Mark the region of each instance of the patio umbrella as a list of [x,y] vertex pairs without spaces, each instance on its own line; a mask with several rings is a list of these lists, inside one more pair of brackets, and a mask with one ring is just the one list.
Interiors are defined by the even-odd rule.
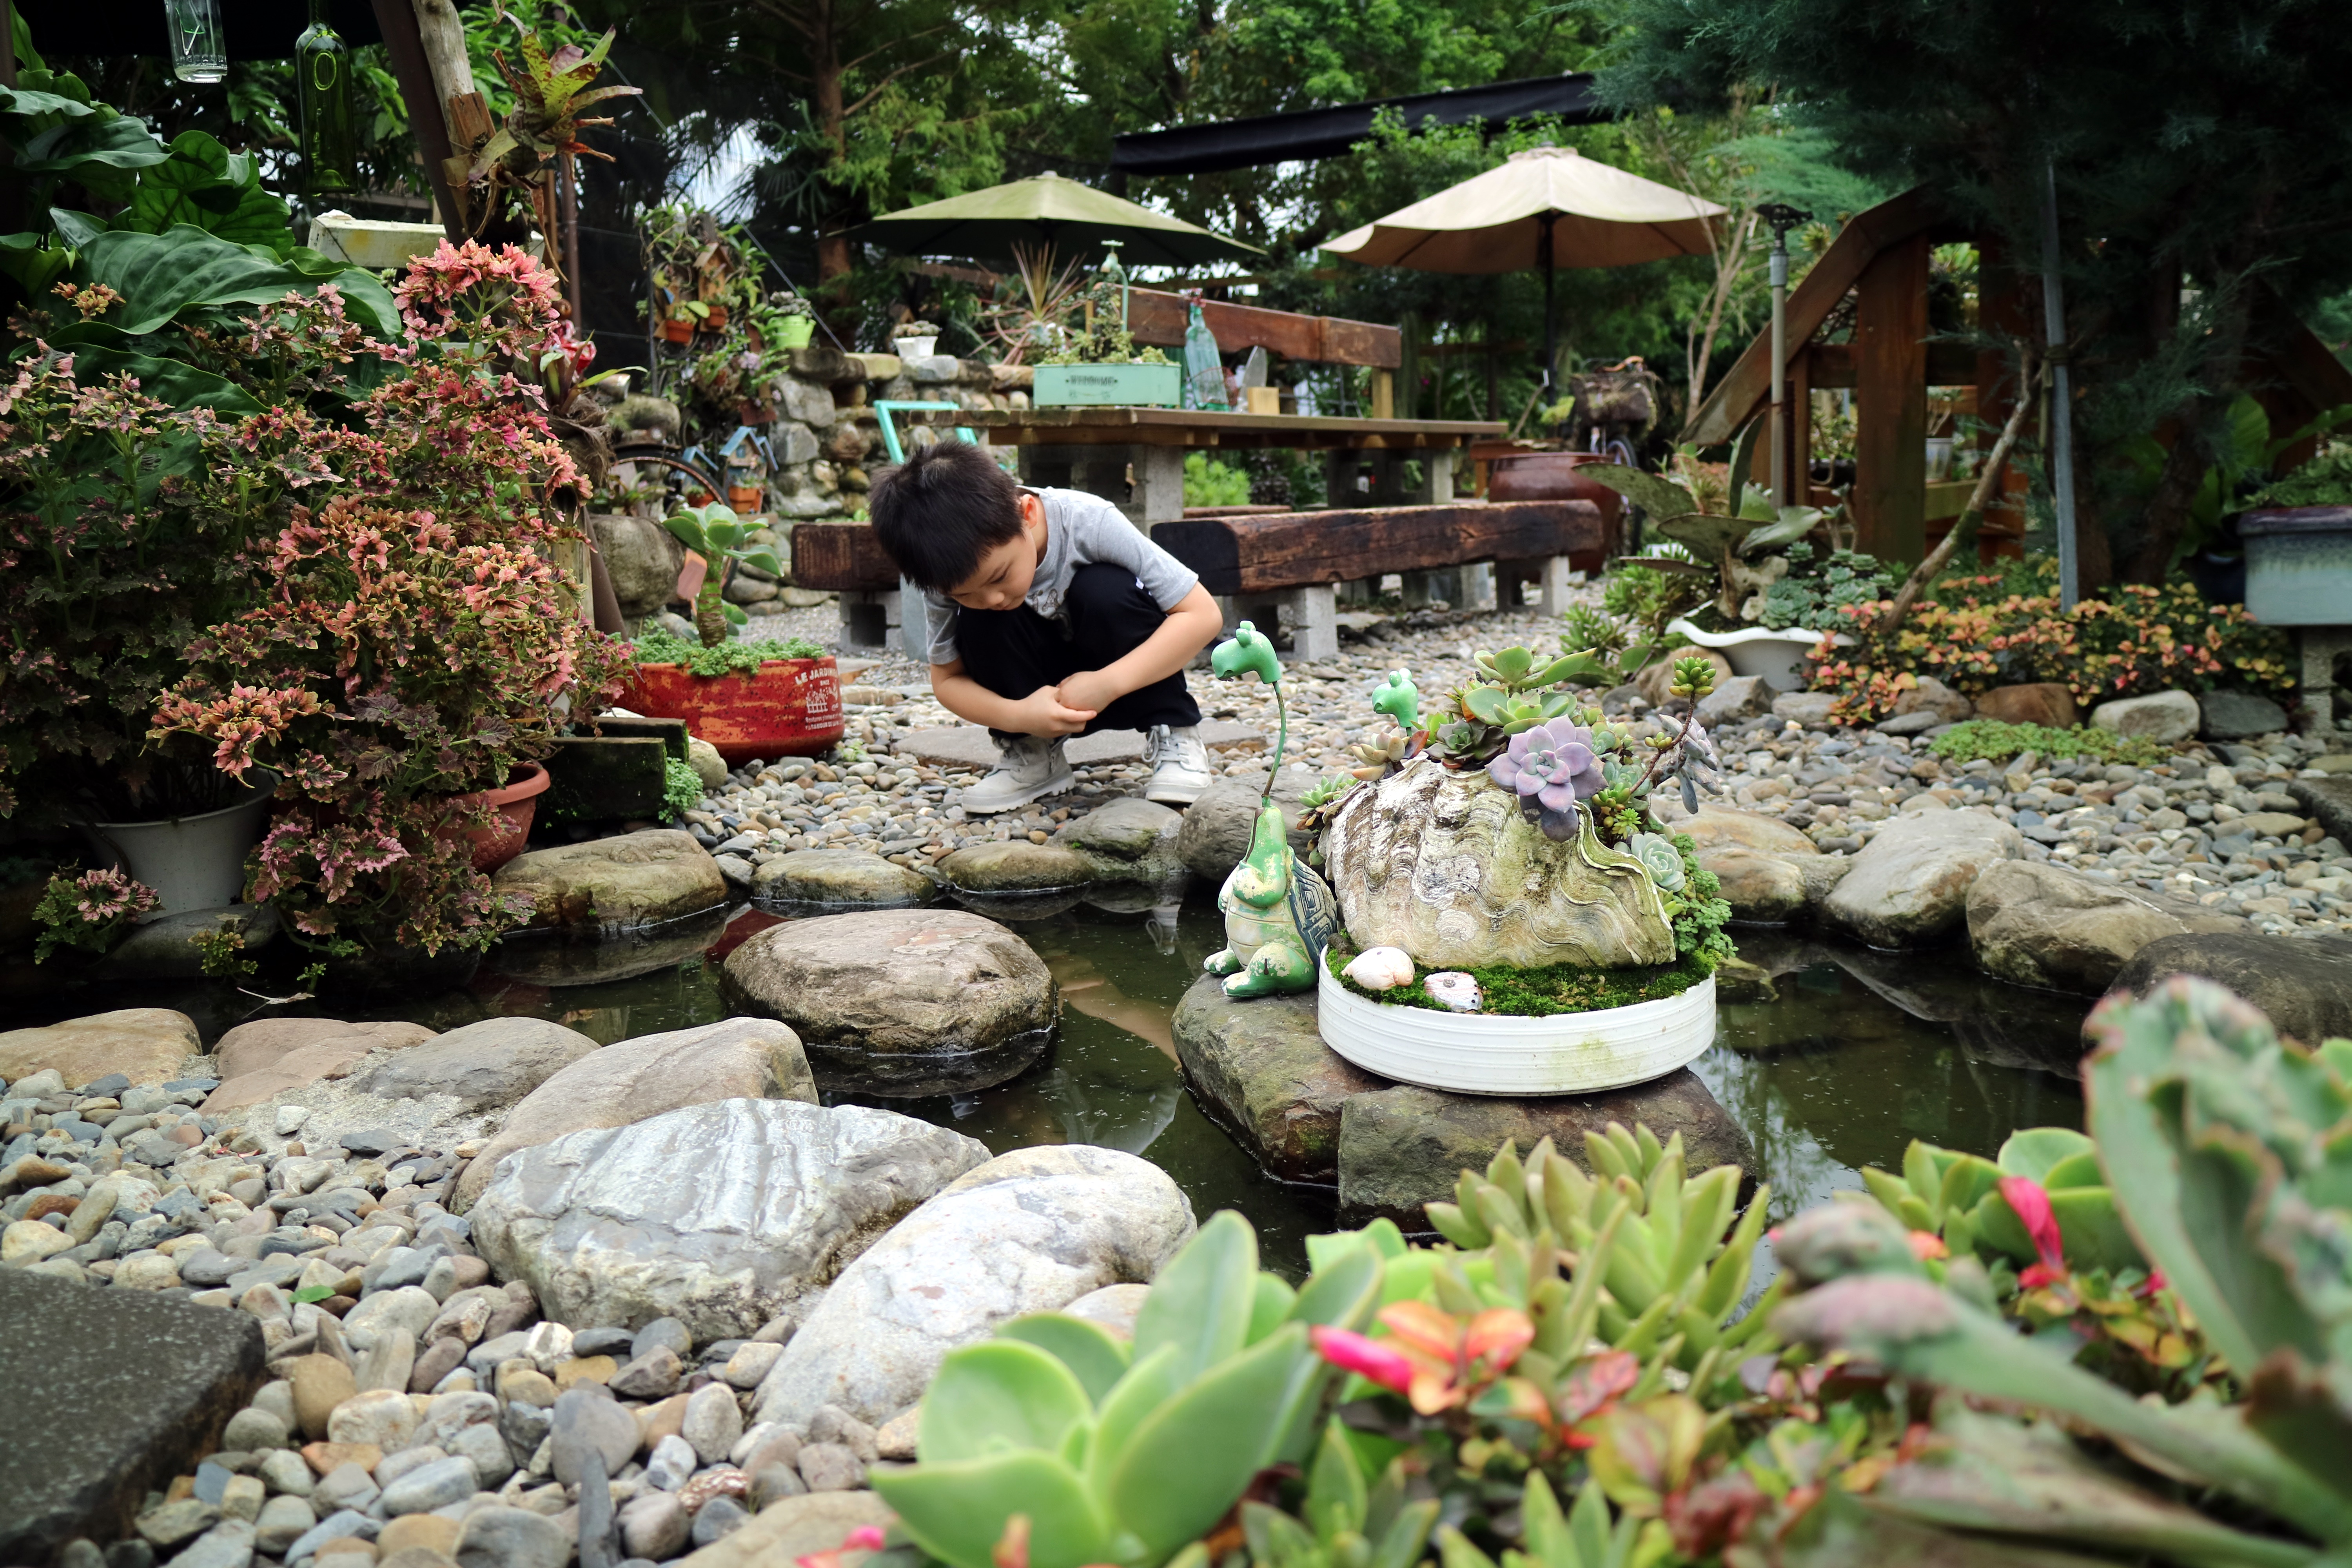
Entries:
[[1612,267],[1711,251],[1709,228],[1727,210],[1702,198],[1583,157],[1573,148],[1541,147],[1513,153],[1504,164],[1323,244],[1321,248],[1360,263],[1459,274],[1488,274],[1535,268],[1543,274],[1545,306],[1543,381],[1550,386],[1555,349],[1552,273],[1559,267]]
[[1014,247],[1032,253],[1049,251],[1066,260],[1092,258],[1108,241],[1118,244],[1124,264],[1183,268],[1261,256],[1262,250],[1076,182],[1048,173],[877,216],[850,232],[850,237],[905,254],[957,256],[992,261],[1019,261]]

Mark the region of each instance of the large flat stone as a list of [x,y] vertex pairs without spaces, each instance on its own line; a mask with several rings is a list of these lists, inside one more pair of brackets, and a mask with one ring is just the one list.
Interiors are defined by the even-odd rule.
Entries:
[[222,1037],[215,1049],[222,1081],[202,1108],[209,1115],[242,1109],[320,1083],[345,1079],[374,1051],[404,1049],[436,1038],[435,1031],[421,1025],[401,1022],[348,1023],[329,1019],[271,1019],[239,1025]]
[[1777,925],[1793,923],[1811,916],[1853,866],[1849,858],[1819,853],[1784,854],[1737,847],[1704,848],[1696,856],[1700,865],[1719,879],[1718,895],[1732,906],[1734,921],[1746,924]]
[[[1246,776],[1220,778],[1186,809],[1174,844],[1177,855],[1193,874],[1219,885],[1247,852],[1266,786],[1267,774],[1260,772]],[[1291,848],[1302,856],[1314,847],[1312,837],[1296,829],[1304,810],[1299,799],[1320,777],[1314,770],[1286,765],[1273,785],[1272,799],[1284,809]]]
[[2334,936],[2277,937],[2249,932],[2242,934],[2193,933],[2161,938],[2142,947],[2116,974],[2112,994],[2144,995],[2158,982],[2174,974],[2194,974],[2216,983],[2263,1010],[2281,1033],[2313,1047],[2330,1037],[2352,1037],[2352,940]]
[[[969,725],[913,729],[896,736],[894,751],[936,765],[966,767],[983,772],[996,765],[997,752],[984,726]],[[1105,730],[1067,742],[1065,755],[1076,767],[1143,760],[1145,737],[1140,731]],[[1203,720],[1198,728],[1203,744],[1217,751],[1263,750],[1265,735],[1252,727],[1227,721]]]
[[990,1087],[1024,1070],[1049,1043],[1058,1017],[1058,997],[1051,973],[1022,938],[994,921],[956,909],[864,911],[792,921],[760,931],[730,953],[720,977],[721,995],[735,1012],[781,1018],[793,1027],[822,1078],[851,1080],[883,1094],[922,1095]]
[[1584,1134],[1615,1123],[1647,1126],[1663,1143],[1678,1132],[1684,1138],[1685,1166],[1693,1174],[1723,1163],[1739,1166],[1747,1184],[1759,1170],[1745,1132],[1696,1075],[1685,1068],[1649,1083],[1589,1096],[1524,1099],[1457,1095],[1403,1085],[1354,1097],[1343,1107],[1338,1176],[1341,1208],[1351,1223],[1386,1215],[1408,1230],[1428,1230],[1424,1205],[1451,1199],[1461,1170],[1482,1170],[1505,1141],[1514,1141],[1523,1153],[1546,1136],[1577,1164],[1584,1164]]
[[1187,991],[1173,1017],[1173,1034],[1179,1059],[1194,1091],[1213,1117],[1234,1132],[1267,1172],[1286,1181],[1328,1184],[1337,1181],[1341,1111],[1349,1098],[1385,1088],[1387,1082],[1356,1068],[1325,1046],[1318,1031],[1316,1000],[1312,994],[1237,1001],[1226,996],[1217,977],[1203,974]]
[[1519,1100],[1462,1095],[1395,1085],[1353,1067],[1321,1043],[1313,995],[1234,1001],[1224,996],[1215,978],[1203,976],[1181,1002],[1173,1023],[1177,1049],[1195,1093],[1213,1116],[1232,1130],[1265,1169],[1284,1180],[1336,1186],[1350,1221],[1386,1214],[1411,1230],[1427,1230],[1422,1205],[1451,1197],[1460,1169],[1483,1167],[1506,1139],[1515,1139],[1523,1152],[1549,1134],[1570,1158],[1583,1162],[1583,1131],[1643,1121],[1663,1141],[1681,1131],[1692,1171],[1727,1163],[1756,1170],[1745,1134],[1698,1079],[1685,1069],[1643,1085],[1591,1096]]
[[896,1516],[872,1490],[809,1492],[775,1500],[731,1533],[684,1558],[682,1568],[784,1568],[803,1557],[835,1551],[851,1532],[863,1527],[886,1528]]
[[2352,847],[2352,775],[2341,773],[2320,779],[2296,779],[2286,785],[2287,790],[2317,822],[2326,833]]
[[187,1015],[164,1008],[142,1007],[120,1010],[72,1019],[51,1026],[0,1032],[0,1079],[13,1080],[50,1068],[58,1069],[69,1089],[120,1071],[134,1084],[157,1084],[177,1078],[183,1059],[202,1048],[196,1026]]
[[0,1563],[47,1563],[65,1542],[79,1535],[106,1542],[126,1536],[146,1493],[193,1469],[195,1460],[217,1445],[222,1426],[247,1400],[265,1377],[264,1343],[257,1319],[140,1291],[96,1288],[0,1268],[0,1383],[11,1404],[8,1436],[0,1439]]
[[1967,898],[1979,875],[1992,864],[2021,857],[2023,836],[2014,826],[1979,811],[1922,811],[1893,818],[1853,858],[1853,867],[1820,906],[1824,923],[1871,946],[1890,949],[1925,946],[1954,933],[1965,924]]
[[623,1128],[578,1131],[509,1155],[469,1214],[474,1243],[501,1278],[527,1281],[547,1316],[573,1327],[641,1326],[662,1315],[679,1318],[698,1340],[750,1335],[775,1317],[803,1315],[844,1268],[907,1213],[989,1155],[977,1141],[890,1111],[853,1106],[826,1109],[796,1101],[737,1099],[668,1112]]
[[1986,972],[2015,984],[2096,995],[2105,991],[2125,964],[2144,946],[2163,937],[2192,932],[2243,932],[2248,925],[2242,918],[2205,910],[2190,900],[2169,898],[2124,884],[2102,881],[2054,865],[2019,860],[1996,863],[1980,873],[1966,899],[1968,930],[1977,962]]
[[788,1026],[775,1020],[735,1018],[714,1024],[623,1041],[576,1059],[541,1082],[513,1108],[502,1128],[461,1175],[455,1194],[462,1210],[489,1184],[501,1160],[515,1152],[576,1131],[628,1125],[673,1110],[730,1099],[791,1099],[816,1104],[816,1087],[797,1037]]
[[686,832],[670,829],[649,830],[526,853],[499,869],[492,879],[499,893],[525,895],[533,904],[529,925],[534,928],[628,927],[654,924],[702,912],[729,901],[725,879],[710,855]]
[[549,1020],[526,1017],[490,1018],[448,1032],[429,1042],[391,1053],[352,1078],[352,1089],[386,1099],[419,1099],[436,1095],[452,1097],[468,1113],[494,1110],[514,1105],[563,1068],[601,1049],[599,1041]]
[[877,1426],[918,1401],[949,1350],[989,1337],[997,1324],[1025,1313],[1056,1310],[1105,1286],[1148,1283],[1194,1232],[1189,1201],[1164,1171],[1139,1157],[1114,1150],[1075,1144],[1023,1149],[992,1160],[948,1185],[851,1263],[794,1335],[761,1385],[757,1418],[805,1425],[828,1404]]

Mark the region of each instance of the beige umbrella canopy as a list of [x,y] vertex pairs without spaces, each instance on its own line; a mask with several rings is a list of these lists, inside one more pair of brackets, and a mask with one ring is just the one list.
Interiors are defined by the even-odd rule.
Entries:
[[1559,268],[1612,267],[1711,252],[1710,227],[1727,210],[1706,200],[1590,159],[1570,148],[1542,147],[1514,153],[1500,166],[1325,243],[1320,248],[1356,262],[1456,274],[1490,274],[1535,268],[1543,271],[1545,293],[1545,383],[1549,384],[1553,353],[1551,274]]

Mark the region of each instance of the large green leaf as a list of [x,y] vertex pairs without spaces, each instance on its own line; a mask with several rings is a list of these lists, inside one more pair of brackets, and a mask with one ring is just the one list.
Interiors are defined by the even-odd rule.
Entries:
[[1087,1469],[1089,1484],[1100,1490],[1133,1434],[1181,1388],[1179,1346],[1163,1345],[1147,1355],[1139,1356],[1127,1373],[1100,1402]]
[[1026,1451],[950,1465],[921,1464],[909,1469],[874,1473],[872,1486],[919,1544],[954,1568],[993,1568],[992,1551],[1013,1514],[1025,1516],[1029,1523],[1028,1568],[1077,1568],[1113,1560],[1109,1526],[1073,1469],[1055,1456]]
[[1076,1376],[1060,1359],[1035,1345],[1011,1339],[996,1339],[949,1352],[920,1404],[919,1451],[924,1465],[959,1463],[1011,1448],[1055,1451],[1071,1426],[1092,1413],[1092,1402]]
[[56,115],[65,121],[88,118],[100,112],[95,106],[62,95],[17,88],[0,87],[0,114],[35,118]]
[[1754,554],[1757,551],[1793,542],[1803,538],[1816,527],[1824,514],[1821,508],[1792,506],[1771,509],[1768,506],[1763,526],[1753,529],[1738,545],[1742,554]]
[[1257,1471],[1289,1414],[1285,1397],[1303,1363],[1313,1360],[1304,1325],[1290,1324],[1240,1354],[1213,1366],[1136,1427],[1111,1471],[1103,1495],[1120,1528],[1139,1536],[1154,1563],[1204,1533],[1231,1507]]
[[2011,1134],[2001,1146],[1995,1160],[2001,1173],[2043,1181],[2050,1170],[2062,1162],[2095,1148],[2091,1138],[2072,1129],[2055,1127],[2022,1129]]
[[123,374],[136,378],[143,394],[179,410],[204,406],[223,416],[247,416],[260,412],[260,405],[242,388],[224,377],[182,361],[149,353],[141,349],[98,342],[53,342],[51,346],[71,350],[76,379],[86,385],[106,375]]
[[65,247],[46,245],[47,236],[33,231],[0,236],[0,272],[17,281],[27,296],[36,298],[47,294],[57,280],[69,268],[73,254]]
[[[83,281],[106,284],[124,301],[109,313],[110,323],[134,336],[156,331],[191,305],[271,304],[291,292],[315,293],[318,280],[256,251],[184,223],[158,235],[116,230],[96,237],[82,249],[78,272]],[[352,268],[335,279],[362,322],[381,306],[383,318],[371,324],[380,332],[396,331],[396,316],[388,291],[365,269]]]
[[1021,1341],[1039,1347],[1058,1359],[1074,1374],[1094,1404],[1098,1404],[1126,1373],[1129,1364],[1129,1347],[1097,1324],[1065,1313],[1035,1313],[1011,1320],[996,1329],[997,1337]]
[[129,208],[118,221],[121,226],[162,235],[176,224],[185,224],[240,243],[264,245],[278,254],[294,248],[287,205],[261,188],[256,161],[248,154],[231,154],[219,142],[201,131],[187,130],[173,141],[169,161],[143,172]]
[[1360,1331],[1381,1303],[1383,1269],[1381,1256],[1376,1246],[1367,1245],[1329,1258],[1300,1290],[1288,1313],[1292,1321]]
[[1593,479],[1632,500],[1655,520],[1694,513],[1699,510],[1692,494],[1686,488],[1646,471],[1620,464],[1584,465],[1577,469],[1579,477]]
[[22,148],[16,170],[20,176],[67,176],[111,199],[127,199],[131,193],[134,173],[166,162],[172,153],[140,121],[127,115],[103,120],[93,118],[72,121],[36,136]]
[[1217,1213],[1159,1274],[1137,1317],[1133,1352],[1139,1361],[1165,1343],[1178,1346],[1177,1375],[1188,1383],[1243,1348],[1255,1300],[1257,1253],[1255,1233],[1240,1215],[1229,1210]]

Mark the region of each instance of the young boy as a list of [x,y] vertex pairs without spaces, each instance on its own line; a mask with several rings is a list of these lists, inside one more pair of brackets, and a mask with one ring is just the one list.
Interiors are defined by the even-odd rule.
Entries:
[[932,689],[949,710],[988,728],[1000,753],[996,768],[961,797],[967,813],[1013,810],[1070,786],[1074,776],[1063,752],[1066,738],[1106,728],[1143,730],[1153,771],[1145,794],[1154,802],[1189,805],[1213,781],[1182,668],[1221,630],[1221,613],[1192,571],[1154,544],[1108,501],[1080,491],[1021,487],[977,445],[941,440],[877,478],[869,500],[874,528],[885,550],[923,594]]

